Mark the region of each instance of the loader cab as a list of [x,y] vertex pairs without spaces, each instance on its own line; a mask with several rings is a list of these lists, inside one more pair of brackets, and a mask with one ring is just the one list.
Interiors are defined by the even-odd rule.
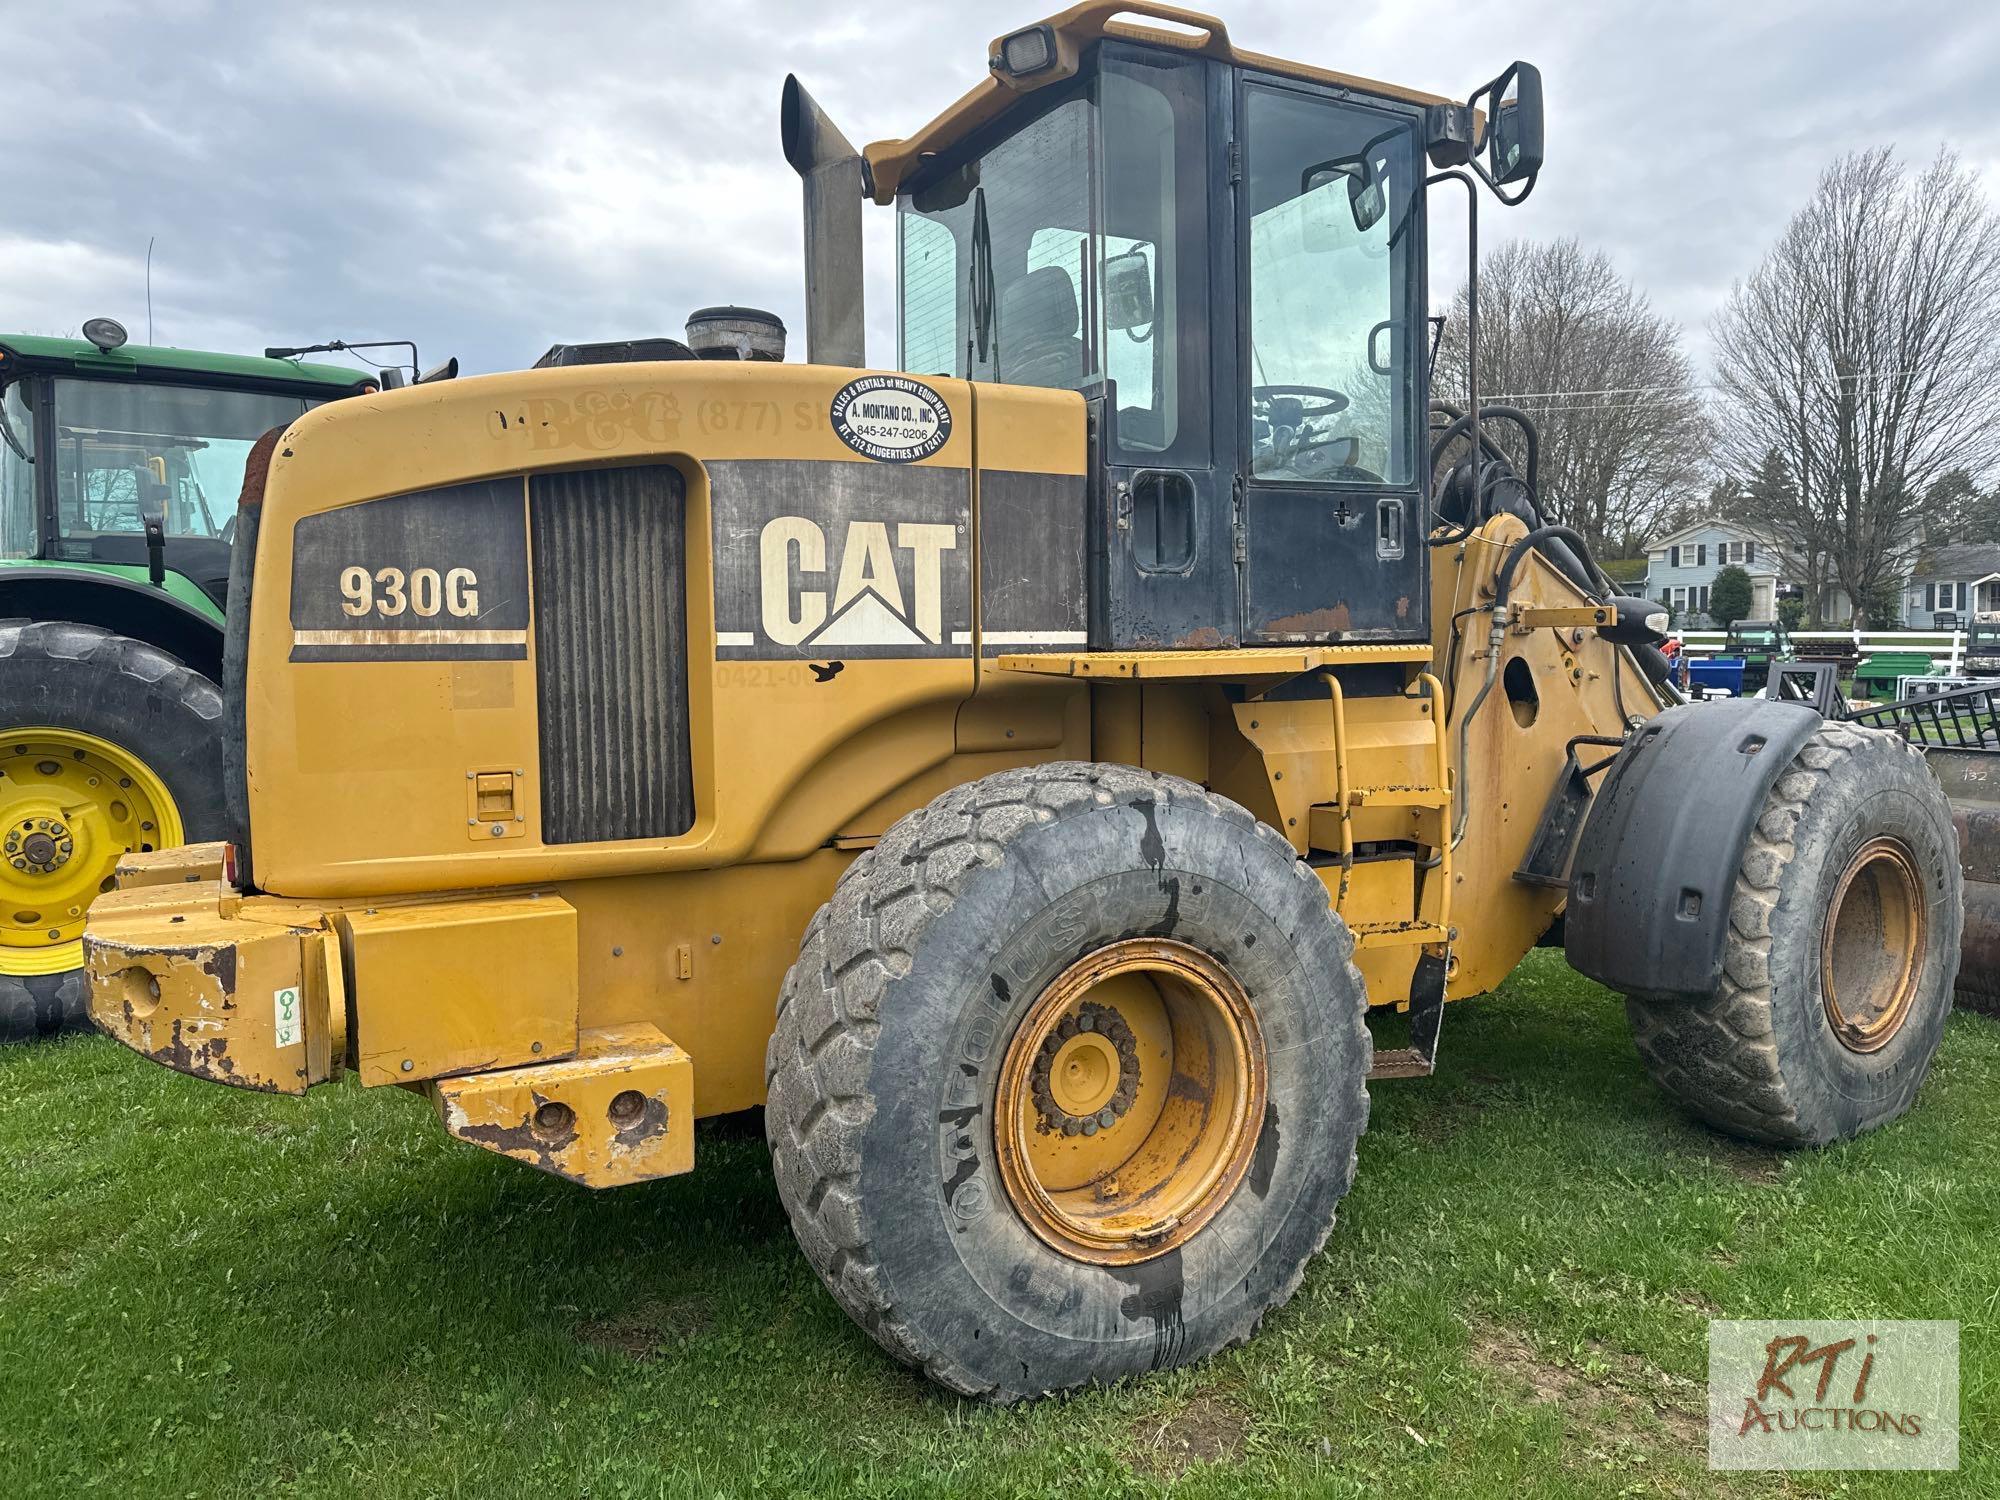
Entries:
[[1425,104],[1221,55],[1105,38],[1084,49],[1070,78],[1031,91],[947,149],[924,157],[897,183],[900,367],[909,372],[1079,391],[1090,407],[1089,630],[1095,648],[1416,641],[1427,638],[1424,166]]

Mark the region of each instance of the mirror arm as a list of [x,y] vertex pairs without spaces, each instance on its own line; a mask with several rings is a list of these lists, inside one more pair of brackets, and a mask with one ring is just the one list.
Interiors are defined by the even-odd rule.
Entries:
[[1466,164],[1479,178],[1499,201],[1506,206],[1516,206],[1527,199],[1539,179],[1539,168],[1528,177],[1515,195],[1510,196],[1505,188],[1495,180],[1475,155]]

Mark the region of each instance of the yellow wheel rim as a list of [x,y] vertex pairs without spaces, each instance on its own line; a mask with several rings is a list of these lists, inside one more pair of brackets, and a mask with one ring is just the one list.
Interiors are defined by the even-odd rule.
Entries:
[[1919,985],[1929,930],[1928,905],[1913,853],[1898,840],[1886,837],[1870,840],[1857,851],[1841,875],[1823,923],[1821,949],[1821,982],[1824,1011],[1836,1038],[1850,1050],[1863,1054],[1881,1050],[1897,1033],[1911,1013]]
[[0,973],[19,975],[59,973],[82,964],[81,939],[88,903],[111,884],[117,864],[129,852],[170,847],[184,841],[180,810],[161,778],[135,753],[100,737],[68,729],[28,727],[0,731]]
[[1267,1087],[1265,1052],[1254,1013],[1242,987],[1218,961],[1186,944],[1160,939],[1130,939],[1100,949],[1067,968],[1037,1000],[1012,1037],[1002,1061],[995,1117],[996,1155],[1007,1194],[1025,1223],[1042,1240],[1074,1259],[1101,1264],[1131,1264],[1164,1253],[1190,1238],[1231,1198],[1250,1164],[1263,1120]]

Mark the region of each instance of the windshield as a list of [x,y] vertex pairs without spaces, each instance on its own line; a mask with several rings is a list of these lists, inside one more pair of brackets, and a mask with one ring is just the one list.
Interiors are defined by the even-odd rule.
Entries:
[[106,534],[142,532],[141,511],[149,501],[164,501],[168,536],[217,538],[233,518],[250,448],[268,430],[286,425],[318,402],[301,396],[144,383],[59,379],[54,385],[55,465],[58,522],[63,539],[85,541]]
[[0,558],[22,558],[34,555],[36,527],[32,463],[33,435],[25,382],[17,381],[0,390]]

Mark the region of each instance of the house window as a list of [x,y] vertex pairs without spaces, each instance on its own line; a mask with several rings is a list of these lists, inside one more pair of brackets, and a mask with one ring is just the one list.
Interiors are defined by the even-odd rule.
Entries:
[[1745,564],[1755,562],[1755,542],[1737,541],[1726,541],[1718,544],[1718,562],[1725,564]]
[[1957,582],[1940,582],[1935,587],[1936,599],[1931,608],[1942,611],[1954,611],[1960,607],[1959,592]]

